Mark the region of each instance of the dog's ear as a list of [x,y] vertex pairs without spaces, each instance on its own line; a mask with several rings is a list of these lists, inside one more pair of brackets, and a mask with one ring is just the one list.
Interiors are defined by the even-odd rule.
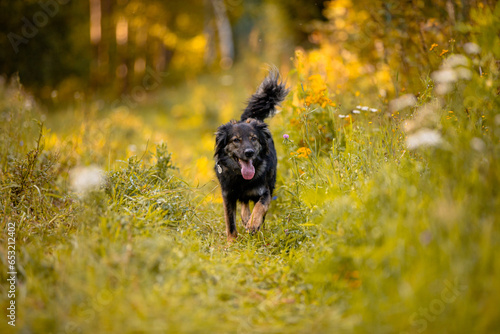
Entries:
[[217,158],[221,156],[224,151],[224,149],[227,144],[227,140],[229,132],[229,128],[233,125],[231,123],[227,123],[227,124],[222,125],[217,129],[215,142],[215,151],[214,156]]
[[258,134],[259,141],[261,145],[263,148],[263,150],[266,154],[269,153],[269,146],[268,142],[271,138],[272,140],[272,135],[266,123],[257,120],[253,120],[251,123],[254,128]]

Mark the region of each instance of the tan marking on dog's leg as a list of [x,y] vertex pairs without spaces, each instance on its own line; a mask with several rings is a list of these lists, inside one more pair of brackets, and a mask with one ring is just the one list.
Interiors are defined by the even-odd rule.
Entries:
[[226,229],[227,240],[232,241],[237,238],[237,230],[235,224],[235,216],[236,203],[227,203],[227,199],[226,201],[225,197],[223,201],[225,217]]
[[250,219],[251,215],[249,204],[248,202],[241,204],[241,215],[242,223],[245,228],[247,228],[248,223]]
[[249,231],[251,232],[255,232],[259,230],[265,219],[266,214],[269,208],[270,199],[270,195],[260,199],[255,205],[251,215],[249,223],[247,225]]

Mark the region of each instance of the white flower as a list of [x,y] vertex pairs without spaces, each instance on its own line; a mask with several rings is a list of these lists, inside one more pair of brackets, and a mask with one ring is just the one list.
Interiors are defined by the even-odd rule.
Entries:
[[338,117],[341,118],[345,118],[348,116],[346,115],[339,114]]
[[477,44],[469,42],[464,45],[464,49],[466,53],[471,54],[479,54],[481,50],[481,49]]
[[33,108],[33,101],[29,98],[28,97],[25,101],[24,105],[25,109],[30,110]]
[[436,71],[431,74],[432,79],[437,83],[451,83],[457,81],[457,76],[456,72],[452,69],[441,69],[443,70]]
[[436,101],[429,103],[423,105],[416,110],[413,115],[412,119],[405,120],[403,124],[404,129],[407,134],[414,133],[419,129],[426,128],[435,128],[439,121],[440,117],[436,111],[440,108],[440,104],[436,99]]
[[447,93],[452,90],[452,85],[451,85],[447,83],[438,83],[435,87],[436,94],[441,95],[443,95]]
[[445,60],[444,61],[442,65],[442,68],[450,68],[448,69],[454,68],[459,66],[463,66],[467,67],[469,66],[469,62],[468,58],[463,55],[457,54],[453,54]]
[[452,88],[452,84],[460,79],[470,80],[472,76],[472,72],[468,69],[469,65],[469,59],[463,55],[454,54],[444,60],[441,66],[441,70],[433,72],[431,75],[436,84],[435,86],[435,90],[438,95],[443,95],[449,92]]
[[392,113],[393,112],[401,110],[407,107],[411,107],[415,105],[417,102],[417,100],[415,96],[411,94],[407,94],[402,96],[391,101],[390,100],[389,107]]
[[406,140],[406,144],[408,149],[412,150],[422,146],[437,146],[442,143],[442,139],[441,134],[436,130],[432,130],[427,128],[423,128],[408,136]]
[[360,110],[355,109],[351,111],[353,112],[351,113],[356,114],[360,114],[361,113]]
[[135,153],[137,150],[137,146],[133,144],[132,144],[128,146],[128,150],[131,152]]
[[475,137],[471,139],[470,144],[473,149],[479,152],[485,151],[486,145],[482,139]]
[[99,188],[103,184],[104,178],[104,173],[102,169],[96,166],[89,166],[85,167],[78,167],[70,171],[70,178],[71,188],[77,193],[81,195],[91,191]]
[[379,111],[377,110],[379,109],[374,108],[370,108],[369,110],[374,113]]
[[368,111],[369,109],[369,107],[368,106],[364,106],[360,109],[363,111]]

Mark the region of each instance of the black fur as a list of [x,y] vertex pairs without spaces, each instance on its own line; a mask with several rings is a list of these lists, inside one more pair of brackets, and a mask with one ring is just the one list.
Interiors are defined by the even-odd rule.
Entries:
[[275,106],[279,105],[286,97],[289,91],[284,83],[279,80],[279,73],[276,68],[272,68],[268,76],[264,80],[258,88],[255,94],[250,97],[248,104],[242,115],[240,120],[243,121],[249,118],[253,118],[262,121],[266,118],[273,116],[275,112]]
[[[243,205],[242,220],[245,227],[253,232],[259,229],[265,217],[275,185],[276,178],[277,158],[273,140],[267,125],[263,120],[274,114],[276,105],[283,101],[289,91],[279,79],[279,73],[273,69],[249,100],[249,103],[238,122],[232,121],[220,126],[216,132],[215,155],[215,171],[221,186],[225,210],[226,230],[229,240],[237,236],[236,223],[236,204],[238,200]],[[255,206],[252,215],[248,215],[249,211],[245,211],[250,201],[254,202]]]

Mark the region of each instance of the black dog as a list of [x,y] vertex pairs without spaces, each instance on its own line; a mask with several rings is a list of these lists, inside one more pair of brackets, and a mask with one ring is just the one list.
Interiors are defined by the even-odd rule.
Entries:
[[[252,232],[257,231],[263,223],[270,204],[276,180],[277,158],[273,140],[270,132],[264,119],[274,115],[276,105],[283,101],[289,91],[284,83],[280,81],[279,72],[273,69],[250,98],[247,106],[238,122],[234,120],[219,127],[216,133],[216,140],[214,157],[216,162],[215,171],[220,182],[224,206],[227,238],[231,240],[237,237],[236,220],[236,201],[242,202],[241,214],[242,222],[246,229]],[[255,205],[251,214],[250,212],[249,201],[253,201]]]

